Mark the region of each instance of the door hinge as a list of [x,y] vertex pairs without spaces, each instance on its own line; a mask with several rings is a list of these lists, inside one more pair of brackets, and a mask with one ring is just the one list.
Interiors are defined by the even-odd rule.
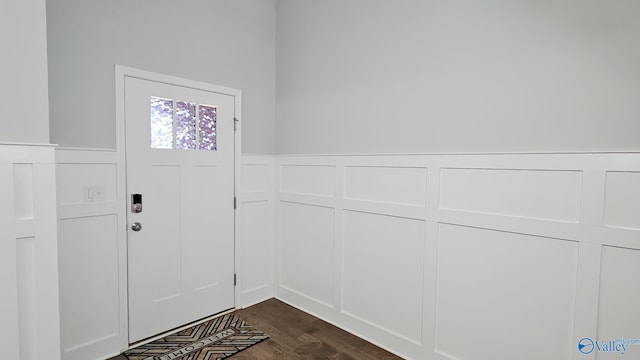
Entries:
[[239,119],[234,117],[234,131],[237,131],[238,122],[240,121]]
[[237,209],[237,197],[234,196],[234,200],[233,204],[234,210]]
[[233,285],[236,286],[237,284],[237,276],[234,272],[233,283]]

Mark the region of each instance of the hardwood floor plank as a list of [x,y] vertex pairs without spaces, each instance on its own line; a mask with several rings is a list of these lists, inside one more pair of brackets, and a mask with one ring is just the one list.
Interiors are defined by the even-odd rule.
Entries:
[[[245,309],[238,310],[234,313],[246,322],[269,335],[268,339],[232,356],[232,360],[284,360],[288,359],[313,360],[397,360],[401,358],[382,349],[358,337],[306,313],[275,299],[271,299]],[[125,360],[125,357],[116,357],[108,360]]]
[[360,338],[315,317],[292,307],[276,299],[271,299],[264,302],[236,312],[236,315],[261,330],[269,334],[270,338],[234,356],[234,360],[268,359],[358,360],[362,359],[395,360],[401,358],[382,349]]

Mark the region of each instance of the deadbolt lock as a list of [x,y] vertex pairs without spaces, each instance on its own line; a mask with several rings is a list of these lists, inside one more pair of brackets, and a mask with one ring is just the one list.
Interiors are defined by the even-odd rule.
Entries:
[[131,212],[134,213],[141,213],[143,209],[142,206],[142,195],[140,194],[132,194],[131,197]]

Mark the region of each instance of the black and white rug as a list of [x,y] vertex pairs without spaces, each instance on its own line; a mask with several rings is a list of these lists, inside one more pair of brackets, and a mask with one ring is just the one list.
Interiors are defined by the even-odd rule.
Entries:
[[125,352],[124,355],[131,360],[217,360],[226,358],[268,338],[268,335],[254,328],[232,314],[227,314],[162,338]]

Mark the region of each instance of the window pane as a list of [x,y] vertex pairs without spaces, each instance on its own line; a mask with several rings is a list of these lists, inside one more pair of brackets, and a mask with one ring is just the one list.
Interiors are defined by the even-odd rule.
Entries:
[[206,150],[217,150],[216,133],[216,114],[217,110],[215,106],[199,105],[199,149]]
[[150,101],[151,119],[151,147],[158,149],[169,149],[173,148],[173,100],[154,97],[151,97]]
[[176,101],[176,149],[196,149],[196,104],[182,101]]

